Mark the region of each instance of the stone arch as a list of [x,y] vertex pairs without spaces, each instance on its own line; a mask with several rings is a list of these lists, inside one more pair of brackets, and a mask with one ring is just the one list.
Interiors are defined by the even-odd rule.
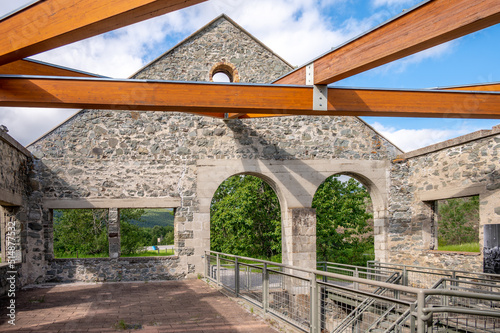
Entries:
[[235,65],[225,60],[223,60],[213,65],[209,72],[209,81],[213,83],[213,76],[218,73],[222,73],[228,76],[230,82],[236,82],[234,83],[240,82],[240,77],[239,72]]
[[386,231],[388,215],[388,208],[387,186],[385,182],[379,178],[375,179],[374,180],[373,175],[364,174],[363,170],[351,171],[343,171],[343,169],[339,169],[338,171],[332,172],[326,175],[316,189],[313,195],[315,194],[320,185],[324,183],[328,177],[336,175],[343,175],[351,177],[355,179],[363,185],[367,190],[370,196],[372,203],[373,209],[374,231],[375,259],[383,262],[387,261],[387,231]]
[[[286,201],[281,191],[277,182],[270,177],[258,172],[251,172],[245,171],[247,172],[240,172],[232,174],[220,182],[215,190],[211,195],[211,200],[215,196],[220,187],[225,181],[234,177],[243,176],[251,176],[259,179],[266,183],[272,190],[277,197],[280,211],[280,217],[279,221],[281,230],[283,228],[284,220],[284,216],[283,203]],[[210,226],[212,226],[212,216],[210,216]],[[282,235],[280,237],[282,240]]]

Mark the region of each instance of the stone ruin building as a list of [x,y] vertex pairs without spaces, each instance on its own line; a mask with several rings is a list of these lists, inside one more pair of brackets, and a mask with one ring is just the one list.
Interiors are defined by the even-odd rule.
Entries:
[[[83,110],[25,148],[4,132],[0,133],[0,194],[3,250],[9,225],[16,225],[16,267],[22,284],[50,282],[151,280],[179,279],[203,273],[203,252],[210,249],[210,202],[219,185],[232,175],[249,174],[262,178],[271,185],[279,197],[282,215],[283,263],[309,268],[315,268],[316,254],[315,210],[311,208],[314,193],[327,177],[336,174],[353,176],[367,187],[373,201],[375,254],[378,261],[483,271],[483,254],[449,253],[436,250],[436,225],[433,206],[437,200],[475,195],[480,197],[480,243],[484,245],[483,226],[500,224],[500,126],[481,131],[408,153],[403,152],[357,117],[335,117],[287,116],[256,119],[239,119],[223,120],[187,113],[90,110]],[[147,80],[209,81],[215,73],[224,72],[235,82],[270,83],[294,68],[226,16],[222,15],[140,70],[131,78]],[[85,259],[54,259],[52,210],[67,208],[109,208],[109,258]],[[120,236],[119,211],[124,208],[175,208],[175,257],[120,258]],[[0,270],[9,270],[4,264]]]

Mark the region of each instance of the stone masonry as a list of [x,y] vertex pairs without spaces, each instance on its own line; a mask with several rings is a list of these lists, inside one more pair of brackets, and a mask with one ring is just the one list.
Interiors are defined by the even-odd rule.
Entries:
[[389,203],[391,217],[388,230],[389,236],[389,257],[392,262],[419,265],[430,265],[434,267],[460,269],[469,271],[482,272],[483,259],[482,254],[438,252],[432,205],[434,201],[443,199],[479,195],[480,203],[480,243],[483,244],[483,226],[487,224],[500,224],[500,126],[496,126],[490,131],[481,131],[402,155],[393,165],[391,171],[391,193]]
[[[290,116],[255,119],[225,120],[187,113],[83,110],[25,149],[5,133],[0,133],[0,202],[2,206],[2,229],[8,220],[16,223],[20,247],[17,261],[22,264],[19,273],[21,284],[46,282],[168,280],[195,276],[204,271],[203,255],[210,247],[210,202],[219,185],[233,175],[248,174],[260,177],[270,184],[279,197],[282,213],[283,263],[315,269],[316,257],[316,217],[311,205],[316,189],[331,175],[343,174],[355,177],[367,187],[373,202],[375,249],[377,261],[459,268],[481,271],[482,255],[446,253],[435,250],[432,202],[442,199],[472,195],[481,196],[481,224],[500,224],[499,127],[405,154],[357,117],[320,117]],[[132,78],[148,80],[209,81],[217,68],[232,71],[241,83],[270,83],[293,68],[225,15],[221,16],[136,73]],[[53,259],[53,210],[66,208],[109,208],[110,223],[108,229],[110,258],[82,259]],[[121,208],[175,208],[175,256],[163,258],[121,258],[119,214]]]
[[[385,191],[387,180],[388,161],[401,152],[358,118],[346,117],[285,117],[248,120],[223,120],[188,114],[152,112],[84,110],[33,144],[29,148],[37,159],[35,163],[45,204],[44,216],[50,217],[50,208],[78,208],[82,201],[108,200],[103,208],[115,209],[124,200],[135,199],[135,205],[143,207],[175,207],[175,249],[180,261],[175,273],[193,274],[203,272],[202,256],[209,247],[210,218],[209,211],[211,197],[224,179],[239,173],[249,173],[266,178],[279,193],[283,216],[285,262],[314,268],[315,259],[315,237],[314,232],[306,245],[298,246],[293,240],[299,240],[303,231],[300,227],[292,228],[295,214],[305,221],[315,221],[315,214],[311,207],[312,198],[318,186],[328,177],[337,172],[359,172],[361,178],[375,177],[377,184],[372,191],[379,193],[378,211],[385,220]],[[134,78],[147,79],[208,81],[214,65],[223,62],[232,64],[237,69],[241,83],[271,82],[292,69],[289,65],[223,15],[135,74]],[[51,244],[52,230],[50,225],[45,242]],[[205,183],[205,175],[218,182]],[[117,242],[111,236],[120,232],[110,232],[110,241]],[[210,166],[219,160],[221,165],[214,168]],[[286,170],[286,165],[294,165],[294,170]],[[270,171],[279,164],[281,171]],[[117,251],[110,249],[111,256],[117,256]],[[306,226],[308,230],[315,231],[314,226]],[[370,177],[367,170],[376,170]],[[53,256],[49,245],[48,256]],[[303,208],[310,217],[304,217]],[[293,209],[302,209],[298,214]]]

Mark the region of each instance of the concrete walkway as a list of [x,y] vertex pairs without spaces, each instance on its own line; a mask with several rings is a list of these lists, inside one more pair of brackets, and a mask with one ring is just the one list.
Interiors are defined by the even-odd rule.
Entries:
[[276,333],[262,319],[244,310],[234,301],[226,297],[200,280],[187,280],[183,281],[85,284],[60,285],[47,288],[38,288],[20,291],[16,296],[16,326],[8,324],[7,309],[9,299],[5,297],[0,298],[0,332],[136,332],[140,333],[151,332],[187,332],[198,333],[205,332],[218,333],[241,332]]

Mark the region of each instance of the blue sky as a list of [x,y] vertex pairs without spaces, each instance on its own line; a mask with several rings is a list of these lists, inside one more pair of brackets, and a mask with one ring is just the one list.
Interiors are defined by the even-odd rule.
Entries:
[[[127,77],[220,14],[225,13],[293,65],[301,65],[310,60],[402,12],[418,4],[418,0],[212,0],[205,3],[50,51],[33,57],[40,60],[116,78]],[[440,46],[338,82],[337,86],[407,88],[423,88],[500,81],[500,24]],[[397,145],[407,151],[482,129],[488,129],[500,123],[499,120],[387,118],[363,117],[366,121]],[[11,135],[23,144],[29,143],[73,114],[77,110],[10,108],[0,108],[0,123],[8,127]],[[0,0],[0,16],[26,3],[31,0]]]

